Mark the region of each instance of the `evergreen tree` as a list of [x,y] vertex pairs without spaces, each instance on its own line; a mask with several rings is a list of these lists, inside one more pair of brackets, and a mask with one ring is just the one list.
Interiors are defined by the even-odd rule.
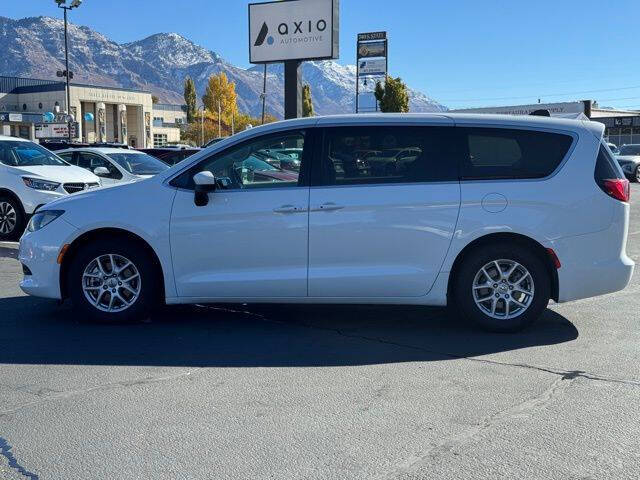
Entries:
[[305,84],[303,87],[302,96],[302,117],[309,117],[314,116],[314,112],[311,93],[311,89],[309,84]]
[[226,73],[222,72],[216,75],[212,75],[209,79],[206,89],[205,94],[202,99],[207,110],[217,116],[220,106],[221,117],[221,121],[226,123],[231,124],[231,119],[238,114],[237,99],[237,95],[235,91],[235,82],[229,82]]
[[195,119],[197,107],[197,101],[196,90],[194,82],[188,75],[184,82],[184,99],[187,109],[187,122],[192,123]]
[[379,103],[380,111],[387,113],[396,112],[401,113],[405,113],[409,111],[409,98],[407,86],[403,82],[400,77],[394,78],[390,76],[387,76],[384,86],[379,80],[376,84],[375,91],[375,98]]

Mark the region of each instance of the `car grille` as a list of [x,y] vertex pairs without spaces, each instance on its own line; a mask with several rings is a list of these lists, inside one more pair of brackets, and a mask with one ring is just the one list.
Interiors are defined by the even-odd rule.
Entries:
[[65,183],[63,186],[64,190],[68,193],[76,193],[84,190],[85,188],[85,184],[83,183]]

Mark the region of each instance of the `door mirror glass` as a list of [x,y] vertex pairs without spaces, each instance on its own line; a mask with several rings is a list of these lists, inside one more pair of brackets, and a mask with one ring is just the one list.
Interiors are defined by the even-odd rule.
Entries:
[[101,177],[108,177],[110,176],[110,172],[107,168],[103,166],[99,166],[94,169],[93,172],[96,176]]

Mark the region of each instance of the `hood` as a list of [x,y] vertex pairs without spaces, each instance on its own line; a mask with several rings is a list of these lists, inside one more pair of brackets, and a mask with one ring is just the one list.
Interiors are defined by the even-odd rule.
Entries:
[[616,155],[616,160],[620,161],[629,162],[640,163],[640,156],[636,155],[618,155],[617,157]]
[[47,209],[54,209],[58,208],[65,209],[70,206],[78,204],[82,205],[86,201],[90,202],[98,196],[109,195],[121,195],[123,192],[132,191],[128,189],[135,189],[141,182],[126,182],[113,185],[108,185],[97,188],[94,188],[75,193],[71,195],[66,195],[47,203]]
[[88,170],[71,165],[67,166],[56,166],[40,165],[38,166],[31,166],[11,167],[12,172],[21,176],[31,176],[45,180],[49,180],[61,183],[100,183],[99,178]]

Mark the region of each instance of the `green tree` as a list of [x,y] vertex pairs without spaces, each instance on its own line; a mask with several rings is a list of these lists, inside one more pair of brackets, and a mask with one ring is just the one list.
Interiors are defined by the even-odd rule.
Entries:
[[217,117],[220,108],[221,123],[231,124],[231,120],[233,116],[237,115],[238,111],[237,102],[237,95],[235,91],[235,82],[229,82],[226,73],[222,72],[216,75],[212,75],[209,79],[206,89],[205,94],[202,99],[205,106],[208,111],[214,113]]
[[401,113],[405,113],[409,111],[409,98],[407,86],[403,82],[400,77],[394,78],[390,76],[387,76],[384,86],[379,80],[376,84],[375,91],[375,97],[379,104],[381,111],[387,113],[396,112]]
[[157,104],[159,102],[159,98],[155,95],[152,95],[152,102],[153,104]]
[[310,117],[314,116],[314,110],[312,100],[311,89],[309,84],[305,84],[303,87],[302,96],[302,117]]
[[197,108],[197,101],[196,90],[194,82],[188,75],[184,82],[184,98],[187,109],[187,122],[192,123],[195,117]]

